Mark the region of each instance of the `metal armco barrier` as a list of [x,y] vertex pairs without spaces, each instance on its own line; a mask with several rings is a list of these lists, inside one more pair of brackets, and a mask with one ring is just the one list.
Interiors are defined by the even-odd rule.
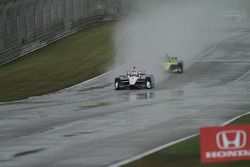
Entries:
[[127,14],[132,1],[128,0],[15,0],[5,4],[0,5],[0,65],[5,64],[22,56],[67,36],[92,25],[108,21],[114,21]]

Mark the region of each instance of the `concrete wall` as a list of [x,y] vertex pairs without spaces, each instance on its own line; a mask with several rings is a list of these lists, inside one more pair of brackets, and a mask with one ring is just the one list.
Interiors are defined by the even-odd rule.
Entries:
[[8,62],[35,50],[45,46],[55,41],[78,31],[91,25],[106,21],[115,20],[119,19],[122,15],[127,15],[131,0],[16,0],[0,6],[0,65]]

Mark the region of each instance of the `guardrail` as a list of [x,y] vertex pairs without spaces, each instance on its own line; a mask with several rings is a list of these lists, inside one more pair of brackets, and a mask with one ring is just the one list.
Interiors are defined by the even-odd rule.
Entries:
[[22,44],[18,46],[12,47],[0,52],[0,65],[2,65],[14,60],[27,54],[46,46],[56,41],[65,37],[81,30],[90,26],[101,23],[109,21],[115,21],[117,20],[117,16],[105,15],[107,16],[96,16],[89,18],[83,19],[82,22],[78,22],[78,25],[68,25],[68,26],[64,28],[56,29],[54,31],[46,33],[45,35],[35,38],[30,41],[26,42],[28,44]]
[[[2,14],[3,18],[0,22],[0,66],[14,60],[27,54],[50,44],[56,41],[90,26],[93,25],[109,21],[116,21],[123,15],[128,11],[123,7],[123,3],[129,0],[70,0],[72,4],[67,0],[60,0],[60,2],[56,0],[47,0],[46,5],[42,6],[47,9],[40,10],[40,8],[45,1],[43,0],[17,0],[5,5],[6,10],[0,10],[0,19]],[[25,4],[21,4],[26,1],[26,4],[32,3],[28,13],[29,14],[18,12],[17,9],[23,10]],[[87,5],[84,10],[76,5],[81,3],[81,7]],[[55,3],[52,10],[48,2]],[[65,14],[62,10],[67,8],[67,13]],[[65,16],[67,18],[62,18],[59,13]],[[45,26],[40,29],[39,25]],[[29,11],[34,9],[40,11]],[[45,24],[49,24],[50,25],[46,27]],[[24,21],[21,24],[20,20]],[[50,14],[46,13],[48,10]],[[75,15],[73,17],[69,14]],[[10,13],[12,10],[14,13]],[[33,32],[28,32],[30,30]]]

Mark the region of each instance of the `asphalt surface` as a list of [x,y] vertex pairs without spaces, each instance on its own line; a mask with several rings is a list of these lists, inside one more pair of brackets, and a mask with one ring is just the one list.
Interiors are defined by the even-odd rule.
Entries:
[[127,159],[167,143],[198,132],[200,127],[218,125],[238,115],[249,112],[250,104],[250,32],[245,33],[217,44],[207,50],[188,67],[183,74],[167,74],[166,80],[156,85],[156,89],[148,90],[128,90],[114,91],[112,74],[106,74],[98,78],[54,94],[8,103],[0,103],[0,167],[7,167],[80,167],[97,167],[108,166]]

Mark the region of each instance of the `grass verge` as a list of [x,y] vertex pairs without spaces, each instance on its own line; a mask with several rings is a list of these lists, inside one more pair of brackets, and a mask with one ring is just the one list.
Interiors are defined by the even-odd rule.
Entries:
[[[199,140],[199,136],[198,136],[182,142],[167,148],[153,154],[131,163],[123,166],[124,167],[249,167],[250,165],[250,161],[241,161],[225,163],[208,164],[204,165],[205,164],[200,164],[200,153]],[[247,115],[233,122],[232,124],[249,124],[250,122],[250,115]]]
[[24,99],[31,96],[36,96],[45,94],[69,87],[94,77],[104,72],[107,67],[112,64],[114,56],[113,40],[114,23],[106,23],[106,24],[95,26],[81,31],[75,34],[54,43],[46,47],[25,56],[12,62],[2,66],[0,66],[0,102]]
[[0,4],[7,4],[5,3],[10,2],[10,0],[0,0]]

